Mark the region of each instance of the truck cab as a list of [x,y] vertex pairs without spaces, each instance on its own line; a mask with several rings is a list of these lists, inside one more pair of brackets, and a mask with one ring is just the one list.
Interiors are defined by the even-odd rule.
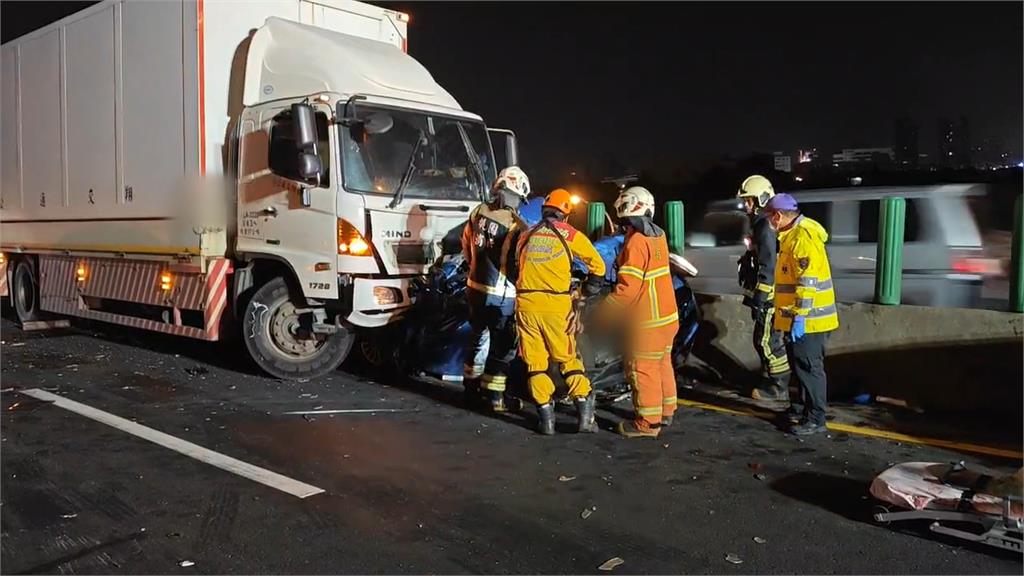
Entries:
[[[285,276],[290,301],[253,294],[242,320],[267,325],[267,330],[244,331],[256,335],[257,359],[261,353],[271,362],[271,371],[292,364],[297,368],[332,340],[351,341],[355,329],[380,327],[396,319],[412,303],[411,282],[447,252],[459,251],[458,238],[471,209],[483,200],[499,169],[515,161],[515,136],[507,131],[489,132],[480,116],[464,111],[419,63],[391,44],[338,33],[273,17],[253,35],[247,58],[244,95],[245,106],[237,126],[237,226],[234,241],[235,257],[250,264],[239,273],[257,279],[270,267]],[[491,135],[501,139],[505,157],[496,159]]]

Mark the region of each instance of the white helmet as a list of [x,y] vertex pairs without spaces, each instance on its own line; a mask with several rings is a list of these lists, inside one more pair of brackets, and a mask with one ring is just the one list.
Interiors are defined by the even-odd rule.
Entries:
[[525,172],[517,166],[510,166],[502,169],[491,188],[495,191],[504,188],[522,198],[526,198],[530,193],[530,182]]
[[622,191],[615,202],[614,207],[617,217],[621,218],[633,216],[654,216],[655,208],[655,201],[653,195],[645,188],[638,186],[633,186]]
[[760,175],[752,175],[743,181],[737,193],[737,198],[753,198],[756,204],[760,208],[764,208],[775,194],[772,184],[767,178]]

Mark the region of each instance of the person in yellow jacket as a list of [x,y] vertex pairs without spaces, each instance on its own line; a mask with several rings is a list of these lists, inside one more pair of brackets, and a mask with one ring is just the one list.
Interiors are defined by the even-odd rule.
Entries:
[[800,420],[790,431],[798,436],[826,432],[827,386],[824,359],[829,334],[840,326],[829,262],[825,244],[829,235],[819,222],[800,214],[797,201],[790,194],[778,194],[768,202],[769,222],[779,235],[779,251],[775,274],[775,307],[774,328],[787,333],[787,352],[792,369],[799,382],[801,398],[791,402],[790,415]]
[[669,251],[666,233],[653,222],[655,203],[653,195],[646,188],[635,186],[622,191],[614,205],[619,222],[625,232],[624,244],[617,261],[617,281],[614,291],[605,299],[600,317],[621,319],[625,340],[625,365],[627,379],[632,387],[635,416],[633,420],[620,422],[618,432],[626,437],[657,437],[661,429],[671,424],[677,403],[676,381],[671,356],[672,347],[679,323],[679,319],[669,262]]
[[520,344],[520,353],[527,367],[528,386],[538,409],[538,430],[545,435],[554,434],[554,404],[551,399],[556,387],[548,374],[549,359],[557,363],[577,409],[580,432],[596,432],[594,416],[595,397],[576,347],[574,298],[570,291],[572,259],[577,256],[589,268],[588,291],[598,291],[606,266],[587,236],[565,222],[572,209],[571,195],[565,189],[556,189],[548,195],[543,206],[541,221],[527,231],[523,232],[518,245],[518,274],[516,286],[516,323]]

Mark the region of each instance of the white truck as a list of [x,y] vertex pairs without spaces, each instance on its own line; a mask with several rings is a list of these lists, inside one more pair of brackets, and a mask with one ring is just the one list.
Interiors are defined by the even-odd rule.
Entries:
[[0,168],[0,289],[24,324],[46,315],[75,316],[212,341],[220,339],[227,325],[237,326],[256,364],[279,378],[311,378],[335,369],[350,352],[357,329],[387,325],[412,303],[411,279],[426,272],[483,196],[498,169],[515,162],[515,137],[510,131],[488,130],[480,117],[465,111],[406,50],[408,15],[349,0],[106,0],[2,46],[2,164]]

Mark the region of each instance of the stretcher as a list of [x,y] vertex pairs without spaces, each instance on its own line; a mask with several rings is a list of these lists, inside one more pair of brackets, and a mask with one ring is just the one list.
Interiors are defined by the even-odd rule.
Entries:
[[873,515],[876,522],[885,523],[912,520],[931,520],[930,528],[932,532],[1017,552],[1022,552],[1022,518],[1024,511],[1022,500],[1022,483],[1024,468],[1009,476],[995,477],[967,469],[963,462],[952,464],[920,462],[908,462],[895,465],[878,475],[871,484],[870,491],[875,498],[902,510],[893,512],[884,506]]

